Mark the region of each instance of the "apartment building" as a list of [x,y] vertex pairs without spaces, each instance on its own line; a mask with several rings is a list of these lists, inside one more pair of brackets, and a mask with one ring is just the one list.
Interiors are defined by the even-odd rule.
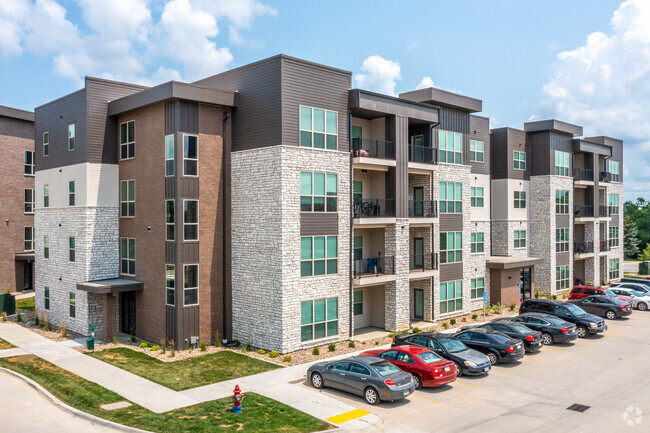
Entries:
[[0,149],[2,153],[2,186],[0,190],[0,274],[4,276],[0,282],[0,293],[28,290],[33,290],[34,286],[34,126],[34,113],[4,106],[0,106]]

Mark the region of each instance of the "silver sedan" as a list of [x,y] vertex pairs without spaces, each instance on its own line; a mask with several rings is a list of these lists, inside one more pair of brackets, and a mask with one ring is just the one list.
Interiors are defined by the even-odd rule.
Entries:
[[641,311],[647,311],[650,307],[650,293],[645,293],[630,289],[617,287],[611,287],[610,289],[617,295],[622,296],[626,296],[632,298],[633,308],[637,309]]

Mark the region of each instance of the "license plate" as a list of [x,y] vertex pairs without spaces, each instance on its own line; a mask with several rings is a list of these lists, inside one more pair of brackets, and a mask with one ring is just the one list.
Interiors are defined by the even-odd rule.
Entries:
[[447,365],[444,369],[445,373],[446,372],[450,371],[450,367],[448,366]]
[[409,394],[409,390],[405,390],[403,393],[405,394],[403,395],[408,395]]
[[486,372],[490,371],[489,370],[489,367],[485,367],[483,371]]

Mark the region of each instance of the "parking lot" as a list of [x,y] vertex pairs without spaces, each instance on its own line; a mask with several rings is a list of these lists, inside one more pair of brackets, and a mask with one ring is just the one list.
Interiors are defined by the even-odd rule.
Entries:
[[[376,415],[382,419],[383,424],[367,428],[370,431],[397,432],[495,432],[499,431],[596,432],[650,431],[650,417],[646,412],[650,406],[650,313],[635,311],[629,318],[606,321],[609,328],[604,334],[576,340],[572,343],[546,346],[537,354],[527,355],[519,362],[494,366],[489,375],[481,377],[462,377],[450,384],[437,388],[423,388],[404,400],[395,403],[383,402],[377,406],[370,406],[360,397],[327,388],[320,391],[314,389],[306,381],[297,385],[310,388]],[[573,404],[589,406],[583,413],[566,409]]]

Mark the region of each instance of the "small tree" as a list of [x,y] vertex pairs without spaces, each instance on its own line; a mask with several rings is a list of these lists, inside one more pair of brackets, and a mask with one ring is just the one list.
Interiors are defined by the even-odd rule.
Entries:
[[650,260],[650,242],[639,256],[638,259],[642,261],[645,261]]
[[635,257],[639,252],[639,245],[640,241],[638,235],[638,227],[635,221],[629,216],[625,214],[624,219],[624,253],[626,257]]

